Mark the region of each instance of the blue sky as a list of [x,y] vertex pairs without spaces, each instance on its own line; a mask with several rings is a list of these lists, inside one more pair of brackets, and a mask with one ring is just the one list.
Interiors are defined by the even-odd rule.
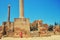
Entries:
[[[56,22],[60,23],[60,0],[24,0],[24,14],[25,18],[29,18],[31,23],[32,22],[35,20],[43,20],[43,23],[51,24],[55,24],[53,23]],[[9,3],[11,7],[11,11],[10,20],[12,23],[14,20],[14,18],[19,18],[19,0],[0,0],[0,25],[2,25],[2,22],[7,21],[8,11],[8,5]]]

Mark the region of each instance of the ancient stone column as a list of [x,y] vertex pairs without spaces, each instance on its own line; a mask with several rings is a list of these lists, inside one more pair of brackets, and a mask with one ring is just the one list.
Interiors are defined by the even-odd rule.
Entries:
[[19,9],[20,14],[20,18],[24,18],[24,0],[19,0],[19,7],[20,11]]
[[8,6],[8,22],[10,22],[10,3]]

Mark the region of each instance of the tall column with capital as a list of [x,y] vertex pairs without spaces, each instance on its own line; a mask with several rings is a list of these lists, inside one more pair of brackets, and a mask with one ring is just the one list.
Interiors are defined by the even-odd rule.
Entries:
[[19,6],[20,18],[24,18],[24,0],[19,0]]

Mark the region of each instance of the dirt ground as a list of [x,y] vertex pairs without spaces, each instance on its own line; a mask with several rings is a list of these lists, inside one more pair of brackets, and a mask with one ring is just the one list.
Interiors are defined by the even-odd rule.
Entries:
[[1,40],[60,40],[60,35],[53,35],[49,37],[36,37],[24,38],[17,38],[7,37],[0,39]]

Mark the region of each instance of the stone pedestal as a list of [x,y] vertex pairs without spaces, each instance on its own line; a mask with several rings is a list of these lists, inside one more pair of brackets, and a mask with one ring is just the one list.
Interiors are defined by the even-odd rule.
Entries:
[[14,21],[14,32],[18,33],[21,32],[26,32],[27,35],[30,35],[30,26],[29,19],[23,18],[16,18]]

